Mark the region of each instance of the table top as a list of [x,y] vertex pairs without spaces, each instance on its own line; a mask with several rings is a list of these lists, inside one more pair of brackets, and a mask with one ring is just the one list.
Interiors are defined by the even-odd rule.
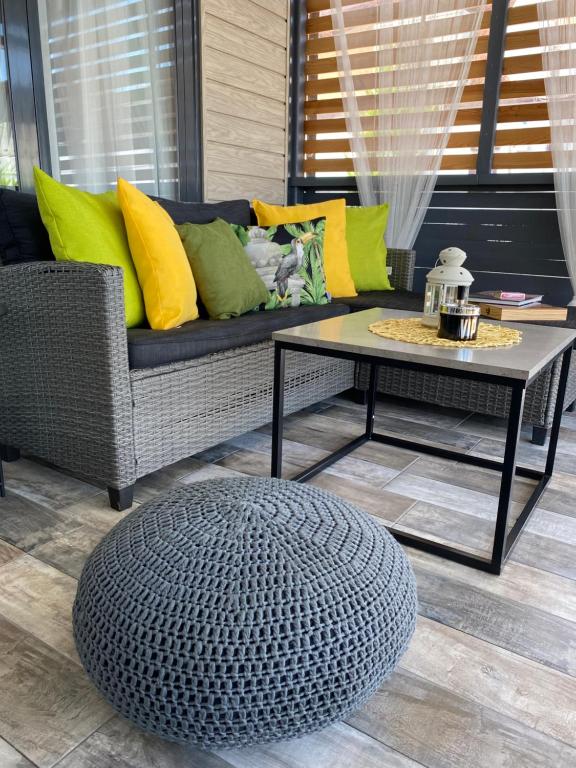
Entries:
[[[375,308],[274,332],[272,336],[273,340],[317,348],[374,356],[389,360],[407,361],[425,366],[434,366],[527,381],[531,380],[576,339],[576,330],[564,328],[504,322],[505,327],[514,328],[522,332],[522,343],[513,346],[496,348],[448,348],[437,346],[411,344],[381,337],[367,330],[370,324],[384,319],[418,317],[420,313]],[[500,323],[482,317],[482,322]]]

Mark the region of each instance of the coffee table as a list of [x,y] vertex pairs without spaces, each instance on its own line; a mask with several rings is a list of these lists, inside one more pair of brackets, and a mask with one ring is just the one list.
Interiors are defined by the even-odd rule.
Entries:
[[[272,454],[271,475],[281,478],[284,389],[284,379],[287,350],[364,362],[371,367],[364,433],[292,478],[300,483],[308,480],[370,440],[501,472],[500,491],[491,554],[487,557],[392,528],[388,529],[400,542],[484,571],[499,574],[514,545],[547,486],[553,473],[572,349],[576,335],[576,330],[545,326],[505,323],[523,332],[522,343],[513,347],[482,349],[448,348],[409,344],[379,337],[368,330],[370,324],[382,319],[416,317],[417,313],[380,309],[372,309],[276,332],[272,336],[275,345],[274,370]],[[440,446],[373,431],[378,367],[386,365],[467,379],[473,379],[510,388],[511,398],[503,461],[472,455]],[[541,469],[517,465],[517,452],[526,388],[542,371],[561,359],[560,379],[545,466]],[[514,523],[509,526],[511,495],[515,475],[537,481],[535,488]]]

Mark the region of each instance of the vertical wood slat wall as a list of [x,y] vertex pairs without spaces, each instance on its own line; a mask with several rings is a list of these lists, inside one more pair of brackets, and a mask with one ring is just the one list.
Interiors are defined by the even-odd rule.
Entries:
[[[507,24],[493,168],[495,172],[551,170],[552,162],[549,148],[550,136],[540,44],[537,2],[520,5],[511,0]],[[305,135],[303,171],[305,175],[336,175],[353,171],[349,141],[347,137],[344,107],[340,94],[329,0],[307,0],[306,80],[305,91]],[[464,90],[462,102],[442,165],[444,171],[475,172],[489,26],[491,13],[487,12],[484,16],[469,80]],[[377,42],[377,34],[361,26],[374,17],[373,10],[358,0],[344,0],[344,17],[349,31],[352,51],[350,62],[360,70],[374,60],[369,48]],[[375,106],[374,96],[360,96],[360,108],[369,110]],[[326,153],[339,153],[339,157],[329,157]]]
[[492,168],[496,173],[523,170],[534,172],[551,170],[553,166],[550,150],[550,132],[539,30],[538,10],[536,2],[516,7],[513,1],[508,15],[496,134]]
[[202,0],[202,59],[203,81],[204,184],[205,200],[261,197],[271,202],[285,202],[287,166],[288,56],[289,0]]

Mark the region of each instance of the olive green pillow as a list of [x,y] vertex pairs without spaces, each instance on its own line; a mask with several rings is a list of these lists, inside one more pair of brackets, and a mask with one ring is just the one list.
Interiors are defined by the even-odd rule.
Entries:
[[35,166],[34,177],[40,215],[47,230],[55,258],[60,261],[90,262],[121,267],[123,271],[125,314],[127,327],[134,327],[144,323],[145,315],[143,298],[130,251],[123,217],[115,191],[94,194],[64,185]]
[[388,203],[383,205],[364,207],[346,207],[346,235],[350,268],[356,291],[361,292],[372,291],[393,290],[389,280],[386,261],[387,249],[384,237],[387,224],[389,208]]
[[241,315],[268,301],[269,292],[228,223],[220,218],[208,224],[183,224],[176,227],[179,233],[193,273],[199,295],[211,319],[226,319]]

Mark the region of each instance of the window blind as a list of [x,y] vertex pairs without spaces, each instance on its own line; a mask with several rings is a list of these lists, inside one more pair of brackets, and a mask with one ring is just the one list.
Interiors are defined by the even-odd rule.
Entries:
[[103,191],[114,187],[119,174],[146,192],[174,195],[177,189],[177,164],[175,72],[175,24],[173,3],[168,0],[44,0],[39,3],[53,171],[65,183],[94,191]]
[[[354,172],[346,126],[344,105],[340,93],[339,74],[332,27],[332,13],[329,0],[307,0],[304,130],[304,174],[309,175],[342,175]],[[483,17],[478,41],[456,119],[443,160],[442,168],[444,172],[475,172],[479,136],[490,17],[490,12],[486,12]],[[374,65],[378,49],[378,36],[373,27],[375,17],[375,1],[344,0],[343,7],[350,49],[350,59],[356,82],[365,94],[358,97],[359,105],[366,115],[373,114],[378,102],[375,89]],[[443,42],[440,37],[437,44],[438,60],[442,59]],[[450,12],[451,2],[445,0],[445,13]],[[435,27],[432,21],[430,28],[433,42]],[[442,82],[438,82],[439,98],[442,94]],[[418,46],[419,39],[407,42]],[[442,13],[443,7],[441,2],[437,7]]]

